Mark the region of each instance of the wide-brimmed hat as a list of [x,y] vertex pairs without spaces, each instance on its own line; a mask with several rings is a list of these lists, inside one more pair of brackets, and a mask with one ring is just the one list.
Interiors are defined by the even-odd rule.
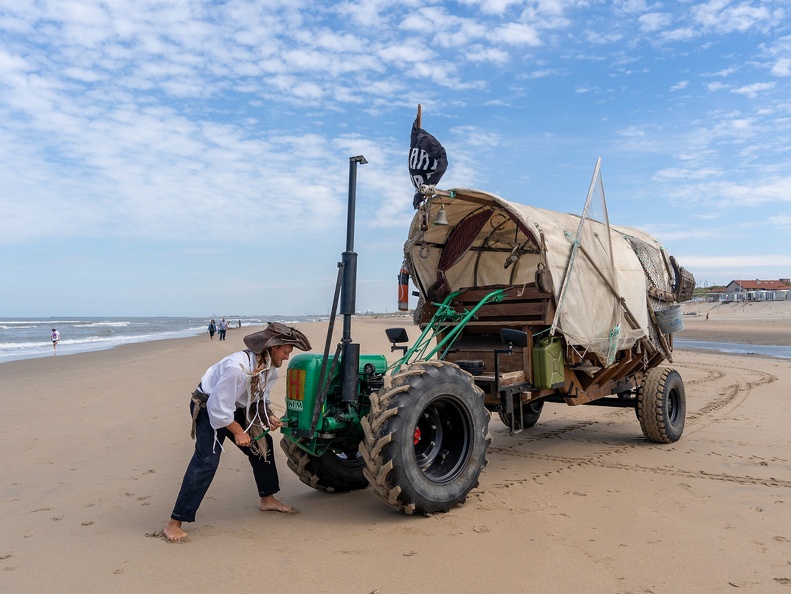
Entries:
[[312,348],[306,336],[298,330],[278,322],[270,322],[264,330],[245,336],[243,340],[246,346],[255,354],[260,354],[267,349],[274,346],[283,345],[292,345],[300,350],[307,351]]

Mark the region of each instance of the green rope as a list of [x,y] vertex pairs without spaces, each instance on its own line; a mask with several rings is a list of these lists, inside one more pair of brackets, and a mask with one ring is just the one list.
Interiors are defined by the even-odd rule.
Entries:
[[256,437],[251,439],[251,441],[255,441],[259,440],[269,433],[271,431],[268,429],[264,429],[262,434]]

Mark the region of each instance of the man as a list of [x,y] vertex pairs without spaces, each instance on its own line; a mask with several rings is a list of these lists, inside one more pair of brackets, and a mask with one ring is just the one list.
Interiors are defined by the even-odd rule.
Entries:
[[227,323],[224,317],[219,324],[218,326],[219,340],[223,341],[226,339]]
[[249,458],[258,491],[261,511],[293,512],[292,508],[273,497],[280,490],[272,447],[274,442],[267,431],[279,428],[282,424],[270,407],[270,391],[278,376],[278,369],[289,357],[294,347],[304,351],[310,350],[310,343],[302,332],[280,323],[272,322],[262,331],[243,337],[247,350],[231,354],[207,370],[194,393],[190,405],[193,421],[193,436],[196,440],[195,451],[185,474],[171,518],[163,532],[170,542],[183,541],[188,535],[182,528],[182,522],[193,522],[198,508],[212,481],[219,463],[223,442],[227,436]]

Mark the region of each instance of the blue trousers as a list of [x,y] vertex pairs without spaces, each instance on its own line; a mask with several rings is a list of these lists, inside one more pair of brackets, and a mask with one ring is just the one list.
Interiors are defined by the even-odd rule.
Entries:
[[[195,522],[196,512],[212,481],[218,467],[222,450],[220,446],[228,436],[236,446],[233,434],[225,428],[217,430],[218,445],[214,443],[214,430],[211,426],[207,411],[204,406],[200,411],[196,420],[196,437],[195,450],[184,476],[171,518],[185,522]],[[266,458],[262,459],[248,447],[237,446],[248,458],[251,466],[260,498],[279,492],[279,481],[274,459],[272,438],[268,433],[261,439],[265,439],[268,447]],[[245,428],[244,409],[237,409],[234,419]],[[195,403],[190,401],[191,414]]]

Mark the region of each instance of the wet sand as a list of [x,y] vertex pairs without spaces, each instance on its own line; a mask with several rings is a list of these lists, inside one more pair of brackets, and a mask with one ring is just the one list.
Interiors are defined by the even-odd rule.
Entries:
[[756,302],[724,304],[720,305],[710,303],[698,304],[687,304],[681,307],[685,313],[683,320],[685,328],[674,337],[685,340],[773,345],[791,345],[791,300],[780,302]]

